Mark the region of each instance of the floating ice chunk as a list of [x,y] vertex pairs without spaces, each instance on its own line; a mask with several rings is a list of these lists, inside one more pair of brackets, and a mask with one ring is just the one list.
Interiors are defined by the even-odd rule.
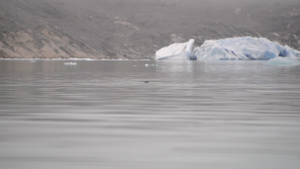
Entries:
[[238,37],[234,38],[230,38],[217,40],[208,40],[203,43],[200,47],[193,49],[194,41],[193,39],[186,43],[174,44],[163,48],[156,52],[156,57],[154,58],[160,60],[169,59],[173,59],[206,60],[269,60],[273,58],[280,57],[289,57],[300,58],[300,52],[291,48],[287,46],[283,46],[276,42],[273,42],[265,38],[245,37]]
[[148,67],[158,67],[158,64],[146,64],[143,66]]
[[71,66],[76,66],[78,64],[75,62],[65,62],[64,65]]
[[156,60],[163,60],[170,59],[174,60],[191,59],[193,60],[194,57],[193,52],[193,48],[195,40],[194,39],[190,39],[188,42],[182,43],[176,43],[171,45],[167,47],[162,48],[156,52],[155,57]]
[[[239,37],[235,38],[230,38],[218,40],[213,40],[205,41],[203,45],[195,50],[196,56],[202,60],[212,59],[225,60],[268,60],[276,57],[281,55],[285,55],[286,48],[281,46],[276,42],[272,42],[265,38],[243,37]],[[286,56],[281,56],[284,57]]]
[[271,59],[266,62],[267,65],[276,66],[293,66],[300,65],[300,61],[294,58],[290,57],[278,57]]
[[187,43],[176,43],[174,44],[173,44],[167,47],[162,48],[156,52],[155,57],[156,60],[175,59],[173,58],[178,59],[186,59],[182,57],[182,53],[183,53],[187,45]]

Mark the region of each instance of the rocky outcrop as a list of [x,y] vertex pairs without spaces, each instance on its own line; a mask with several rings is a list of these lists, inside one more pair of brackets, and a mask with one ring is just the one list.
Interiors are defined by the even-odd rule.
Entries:
[[39,29],[34,31],[29,29],[19,29],[16,31],[3,31],[0,35],[0,53],[1,57],[18,58],[93,58],[97,57],[97,53],[90,47],[81,42],[74,39],[66,34],[58,34],[50,28],[44,27],[40,27]]

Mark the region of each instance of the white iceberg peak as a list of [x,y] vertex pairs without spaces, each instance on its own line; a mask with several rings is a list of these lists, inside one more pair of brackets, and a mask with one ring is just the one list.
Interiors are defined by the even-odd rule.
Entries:
[[176,43],[171,45],[167,47],[162,48],[156,52],[155,57],[156,60],[176,59],[190,59],[194,60],[193,59],[189,57],[193,57],[193,48],[195,41],[194,39],[190,39],[188,42],[182,43]]

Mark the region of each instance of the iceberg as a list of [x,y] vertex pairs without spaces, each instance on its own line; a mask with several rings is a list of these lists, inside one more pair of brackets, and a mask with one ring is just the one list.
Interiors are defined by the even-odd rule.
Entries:
[[195,54],[194,56],[193,53],[193,48],[195,40],[194,39],[190,39],[188,42],[182,43],[176,43],[171,45],[167,47],[162,48],[156,52],[155,57],[156,60],[164,60],[168,59],[177,60],[181,60],[185,59],[192,60],[196,60]]
[[242,37],[230,38],[215,40],[208,40],[203,43],[200,47],[193,47],[195,41],[192,39],[185,43],[173,44],[167,47],[165,47],[157,51],[156,54],[155,59],[160,60],[170,59],[183,60],[214,60],[268,60],[273,59],[279,57],[287,57],[294,58],[291,60],[296,60],[300,59],[300,52],[291,48],[288,46],[282,46],[277,42],[273,42],[265,38],[260,38],[250,37]]

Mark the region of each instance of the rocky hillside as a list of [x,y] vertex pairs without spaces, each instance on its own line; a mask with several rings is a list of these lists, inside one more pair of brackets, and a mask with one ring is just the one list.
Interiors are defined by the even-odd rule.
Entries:
[[190,38],[195,38],[199,46],[204,40],[246,35],[255,36],[263,36],[300,50],[300,4],[298,0],[288,0],[284,1],[274,0],[255,0],[251,1],[241,0],[226,1],[222,0],[177,0],[88,0],[82,1],[74,0],[0,0],[0,57],[5,58],[87,58],[152,58],[156,50],[171,43],[186,41]]

